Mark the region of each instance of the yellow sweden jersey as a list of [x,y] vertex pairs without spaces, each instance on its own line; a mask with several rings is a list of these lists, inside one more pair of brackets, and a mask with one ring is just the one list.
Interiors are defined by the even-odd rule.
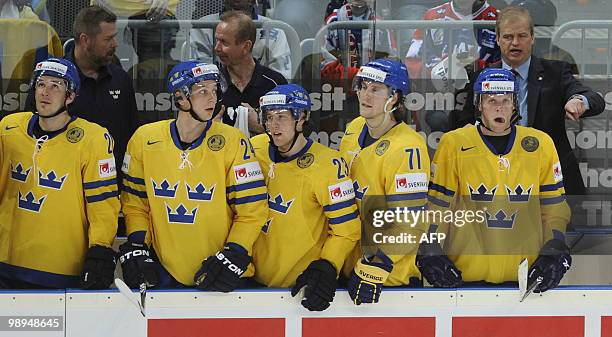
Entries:
[[111,247],[116,233],[119,208],[114,157],[112,152],[113,141],[106,129],[82,119],[73,117],[63,131],[49,139],[47,135],[35,140],[32,131],[39,118],[30,112],[7,115],[0,123],[0,234],[0,274],[7,277],[45,286],[62,288],[77,286],[87,248],[94,245]]
[[[363,147],[368,130],[364,117],[357,117],[348,125],[340,146],[340,151],[343,158],[349,164],[350,175],[354,182],[354,188],[361,215],[365,216],[364,209],[378,209],[382,206],[386,209],[405,208],[411,210],[419,210],[426,206],[430,162],[425,141],[418,133],[404,123],[399,123],[369,146]],[[396,286],[408,284],[410,277],[420,277],[420,273],[414,264],[417,245],[407,245],[402,247],[399,243],[396,249],[404,251],[403,255],[389,254],[394,263],[394,268],[384,285]],[[361,256],[361,251],[358,245],[344,269],[344,273],[348,276],[357,261]],[[418,241],[425,229],[424,224],[418,223],[413,228],[406,230],[406,234],[414,234]],[[370,206],[363,203],[364,200],[374,200],[374,204],[379,204],[382,197],[383,205]]]
[[463,281],[485,281],[495,283],[517,280],[517,266],[524,257],[533,262],[544,242],[553,238],[554,232],[563,233],[570,217],[570,211],[565,201],[561,167],[554,145],[550,137],[539,130],[518,126],[512,128],[508,145],[504,153],[499,154],[480,132],[479,127],[471,126],[447,133],[442,138],[432,164],[432,182],[429,193],[430,209],[445,210],[481,211],[481,216],[473,216],[471,221],[463,223],[467,219],[443,220],[433,225],[439,226],[436,231],[447,233],[445,249],[462,274]]
[[294,285],[296,279],[308,266],[313,260],[324,259],[329,261],[340,271],[347,256],[354,247],[360,236],[360,226],[355,202],[352,182],[347,173],[346,166],[337,152],[309,139],[306,146],[294,156],[278,159],[269,142],[269,137],[264,134],[252,138],[256,155],[262,166],[267,182],[269,197],[269,217],[254,248],[255,277],[257,281],[271,287],[289,287]]
[[239,130],[221,123],[210,123],[201,136],[185,152],[181,149],[175,120],[168,120],[145,125],[139,128],[129,142],[122,169],[124,173],[124,189],[121,196],[128,234],[140,231],[147,231],[148,237],[161,263],[176,280],[185,285],[194,285],[193,277],[203,260],[222,248],[226,242],[233,242],[242,246],[250,252],[268,213],[266,188],[262,172],[248,141]]

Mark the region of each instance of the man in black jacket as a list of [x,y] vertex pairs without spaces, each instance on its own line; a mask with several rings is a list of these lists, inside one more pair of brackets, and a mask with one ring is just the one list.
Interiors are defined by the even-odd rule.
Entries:
[[[575,157],[566,134],[565,119],[577,120],[582,117],[598,115],[604,110],[605,104],[602,97],[573,77],[570,66],[567,62],[546,60],[532,55],[532,49],[535,39],[532,19],[528,11],[523,8],[510,6],[500,12],[496,25],[496,37],[502,53],[502,62],[500,67],[513,70],[519,79],[519,93],[518,102],[521,119],[518,124],[529,126],[546,132],[553,140],[559,156],[564,177],[564,184],[567,195],[582,195],[586,193],[584,183]],[[463,110],[455,110],[451,119],[451,128],[457,128],[475,122],[473,95],[472,89],[468,89]]]

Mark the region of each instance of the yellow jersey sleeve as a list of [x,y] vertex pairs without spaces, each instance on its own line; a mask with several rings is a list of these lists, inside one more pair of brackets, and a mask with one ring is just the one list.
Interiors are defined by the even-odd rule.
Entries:
[[323,207],[324,213],[328,220],[329,230],[329,235],[324,244],[321,254],[321,258],[330,261],[339,273],[346,259],[360,237],[361,231],[361,227],[353,187],[353,183],[348,174],[348,168],[346,162],[338,156],[324,158],[329,161],[320,165],[321,175],[317,180],[318,186],[315,191],[316,198]]
[[253,244],[256,240],[268,216],[268,195],[261,166],[255,157],[253,148],[248,139],[244,137],[242,133],[236,131],[237,138],[232,138],[237,140],[227,152],[228,159],[230,163],[226,178],[227,194],[227,199],[233,214],[233,223],[227,241],[239,244],[251,253]]
[[116,176],[116,166],[113,151],[113,140],[109,132],[105,129],[95,129],[89,141],[86,153],[86,158],[82,167],[83,187],[86,204],[86,212],[89,224],[89,246],[98,245],[107,247],[111,247],[116,234],[118,217],[120,206]]
[[[459,180],[456,164],[457,160],[454,140],[450,134],[445,134],[442,137],[431,164],[431,180],[428,192],[428,209],[434,211],[440,211],[442,212],[453,209],[457,193],[460,193],[458,184]],[[428,231],[433,232],[448,233],[450,224],[442,222],[442,223],[429,224]]]
[[129,141],[122,165],[121,169],[123,173],[123,184],[121,196],[122,209],[125,217],[126,231],[127,235],[141,231],[147,231],[151,223],[149,202],[147,196],[142,157],[143,142],[141,129],[137,130]]
[[540,195],[539,197],[542,221],[544,240],[546,242],[554,237],[554,231],[565,233],[566,227],[570,220],[571,212],[566,201],[561,166],[556,149],[552,140],[548,135],[542,132],[539,138],[541,142],[541,171],[539,175],[540,181]]

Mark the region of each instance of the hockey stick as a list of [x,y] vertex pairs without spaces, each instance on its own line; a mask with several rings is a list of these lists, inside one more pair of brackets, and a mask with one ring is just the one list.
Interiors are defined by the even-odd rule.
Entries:
[[518,270],[518,278],[520,299],[519,302],[523,302],[537,287],[543,280],[542,276],[538,276],[535,281],[529,283],[528,278],[528,268],[529,268],[527,259],[523,259],[519,265]]
[[124,281],[116,277],[114,281],[116,286],[120,293],[126,297],[134,306],[140,310],[142,316],[146,318],[145,304],[146,296],[146,283],[140,284],[140,298],[139,300],[138,295],[134,294],[130,288],[124,283]]

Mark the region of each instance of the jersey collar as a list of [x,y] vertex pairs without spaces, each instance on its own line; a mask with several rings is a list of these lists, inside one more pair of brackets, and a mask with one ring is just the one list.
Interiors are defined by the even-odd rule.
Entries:
[[[179,135],[178,130],[176,124],[176,120],[173,120],[170,124],[170,131],[172,139],[174,144],[179,150],[183,151],[181,144]],[[206,136],[207,132],[211,127],[213,122],[209,120],[206,125],[201,135],[192,143],[188,149],[191,150],[197,148],[203,141]]]
[[485,144],[494,155],[507,155],[512,149],[516,136],[516,126],[512,125],[509,139],[506,147],[503,153],[498,153],[496,149],[487,139],[484,135],[483,135],[479,125],[475,127],[477,129],[480,136],[480,137]]
[[[34,114],[33,114],[29,122],[28,123],[27,129],[27,133],[30,137],[35,138],[34,133],[33,134],[35,124],[38,123],[40,117],[38,115]],[[60,129],[56,131],[49,133],[49,139],[53,138],[58,135],[64,132],[68,127],[70,123],[71,123],[78,118],[75,116],[70,116],[70,119],[66,125]]]
[[276,146],[271,142],[269,148],[269,156],[271,161],[275,163],[289,162],[298,158],[305,154],[309,150],[313,143],[313,139],[307,138],[307,143],[300,151],[293,155],[288,157],[282,157],[278,151]]

